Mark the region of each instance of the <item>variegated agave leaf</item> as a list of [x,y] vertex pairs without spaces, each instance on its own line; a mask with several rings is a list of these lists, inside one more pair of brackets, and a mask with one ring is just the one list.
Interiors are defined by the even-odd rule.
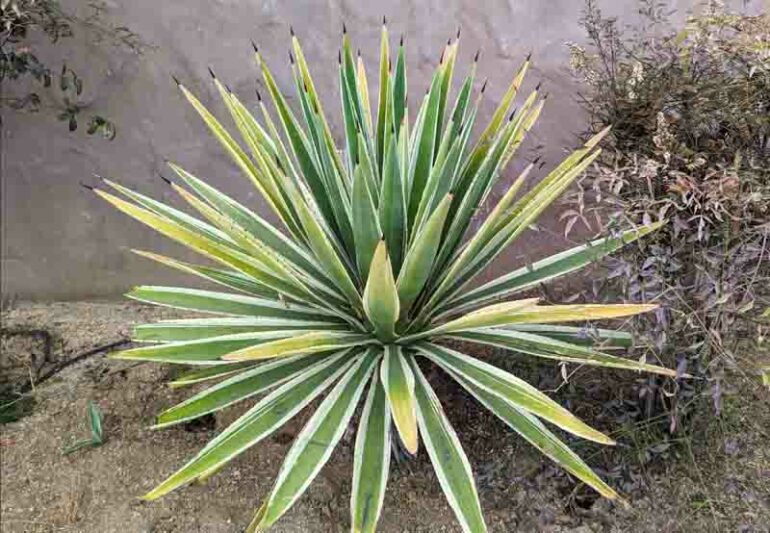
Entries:
[[496,185],[541,111],[544,99],[536,88],[510,113],[531,60],[522,61],[492,118],[475,141],[472,137],[480,101],[473,65],[451,99],[460,38],[447,44],[414,119],[408,118],[406,56],[403,45],[392,51],[387,27],[383,26],[378,68],[380,85],[371,93],[362,59],[353,54],[349,35],[344,34],[338,69],[345,142],[337,146],[298,39],[292,35],[293,106],[278,84],[265,59],[255,47],[255,59],[267,89],[257,102],[242,100],[214,77],[230,127],[226,127],[181,83],[178,87],[222,147],[259,193],[271,212],[261,214],[173,163],[173,189],[190,208],[179,210],[110,180],[94,192],[121,211],[202,256],[203,264],[190,263],[139,250],[141,256],[219,285],[219,290],[155,286],[134,287],[127,296],[146,303],[199,312],[202,316],[141,325],[134,330],[138,346],[112,355],[117,358],[178,364],[194,367],[170,383],[174,388],[203,383],[208,387],[159,415],[158,428],[181,423],[240,402],[250,402],[252,407],[144,497],[152,500],[195,480],[205,479],[269,435],[317,398],[323,398],[294,442],[270,492],[249,526],[250,531],[264,530],[276,522],[302,494],[333,452],[359,404],[364,403],[356,437],[351,505],[351,530],[375,532],[388,477],[392,439],[398,439],[411,455],[426,450],[451,507],[464,531],[481,532],[486,528],[469,461],[422,369],[435,363],[482,404],[552,460],[609,499],[619,496],[546,426],[550,425],[605,445],[614,442],[517,376],[442,345],[445,339],[457,339],[564,362],[674,375],[674,371],[624,358],[617,350],[631,344],[627,334],[598,328],[590,338],[580,334],[586,321],[624,317],[654,309],[646,304],[547,306],[516,295],[538,284],[572,272],[655,230],[660,223],[609,236],[532,263],[477,287],[473,281],[595,160],[602,132],[569,155],[523,195],[520,191],[532,164],[513,182],[476,231],[470,232],[471,219]]

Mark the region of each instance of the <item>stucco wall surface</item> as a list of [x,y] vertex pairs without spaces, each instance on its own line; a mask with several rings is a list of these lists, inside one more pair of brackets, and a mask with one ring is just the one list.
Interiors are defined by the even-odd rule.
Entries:
[[[407,42],[412,118],[444,42],[462,27],[458,74],[467,70],[477,49],[482,49],[476,85],[488,77],[488,87],[481,111],[481,121],[487,119],[516,69],[530,50],[535,60],[524,91],[541,81],[550,97],[539,123],[517,162],[506,171],[509,178],[526,160],[542,153],[547,163],[538,178],[572,146],[586,123],[577,102],[577,88],[568,71],[567,41],[582,41],[584,37],[578,22],[583,4],[577,0],[383,0],[375,2],[288,0],[112,0],[108,16],[139,34],[153,49],[138,57],[120,48],[90,45],[85,32],[55,48],[41,41],[40,54],[55,66],[66,60],[86,81],[85,101],[118,124],[118,137],[111,142],[89,137],[81,131],[71,134],[49,114],[21,114],[2,110],[2,283],[4,295],[36,299],[64,299],[117,296],[134,284],[151,282],[157,284],[181,280],[180,276],[129,252],[130,247],[192,257],[187,252],[119,213],[78,186],[78,182],[94,183],[93,173],[110,176],[141,191],[179,205],[176,198],[157,176],[167,158],[264,212],[253,188],[231,163],[172,82],[171,74],[177,76],[217,113],[224,113],[207,72],[208,65],[250,106],[256,106],[255,87],[261,87],[249,40],[256,41],[284,90],[292,92],[288,59],[290,23],[300,38],[320,92],[325,97],[327,113],[338,126],[337,57],[343,20],[368,64],[372,95],[376,102],[378,40],[382,15],[388,16],[393,46],[402,32]],[[554,230],[530,234],[519,247],[507,254],[506,265],[516,264],[563,245],[551,211],[544,225]],[[633,0],[603,1],[603,10],[633,19],[637,3]],[[71,0],[64,5],[82,8],[86,0]],[[673,2],[676,7],[685,10],[690,2]]]

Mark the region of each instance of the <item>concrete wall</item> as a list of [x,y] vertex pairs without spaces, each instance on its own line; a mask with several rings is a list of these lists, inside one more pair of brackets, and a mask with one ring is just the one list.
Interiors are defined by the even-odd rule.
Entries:
[[[206,70],[208,64],[251,106],[255,103],[256,72],[249,39],[257,41],[284,89],[291,90],[287,51],[290,45],[288,27],[291,23],[300,37],[320,91],[328,99],[327,112],[337,122],[336,58],[343,19],[369,66],[370,82],[375,85],[380,19],[386,14],[394,41],[404,32],[408,44],[409,84],[413,94],[422,94],[444,42],[462,26],[459,72],[464,72],[477,48],[483,49],[477,79],[490,78],[482,118],[488,117],[507,82],[528,51],[533,50],[534,65],[525,89],[542,80],[551,96],[525,156],[532,157],[537,143],[548,162],[555,163],[567,147],[572,147],[585,124],[576,101],[576,89],[566,68],[568,55],[564,42],[584,39],[578,21],[583,4],[580,0],[384,0],[377,2],[286,0],[128,0],[110,2],[112,18],[132,29],[157,48],[138,57],[118,48],[91,46],[84,33],[54,49],[41,41],[40,54],[56,65],[64,60],[86,79],[86,98],[94,109],[118,123],[118,137],[112,142],[93,138],[80,131],[71,134],[49,114],[23,115],[3,110],[2,147],[2,286],[4,295],[36,299],[64,299],[117,296],[136,283],[164,283],[183,278],[127,251],[132,247],[191,257],[183,250],[112,209],[77,185],[79,181],[93,182],[92,173],[115,177],[124,183],[159,198],[177,201],[157,177],[167,157],[228,192],[240,195],[249,204],[260,205],[251,187],[231,164],[172,82],[170,73],[180,78],[216,111],[223,112]],[[563,244],[558,237],[542,232],[532,235],[506,259],[509,266]],[[636,0],[603,1],[605,10],[630,17],[635,13]],[[82,7],[86,0],[74,0],[63,4]]]

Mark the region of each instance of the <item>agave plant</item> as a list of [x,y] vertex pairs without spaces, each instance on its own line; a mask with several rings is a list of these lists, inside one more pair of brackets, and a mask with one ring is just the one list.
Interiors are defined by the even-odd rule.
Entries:
[[338,59],[344,141],[338,150],[297,37],[292,34],[291,59],[298,109],[292,110],[255,45],[255,58],[278,117],[275,121],[258,93],[260,122],[243,102],[213,75],[214,83],[241,138],[240,144],[182,83],[178,87],[273,212],[277,225],[172,163],[179,180],[169,184],[201,217],[196,217],[105,179],[124,199],[97,188],[97,194],[127,214],[218,264],[214,266],[196,265],[141,250],[142,256],[226,287],[231,292],[155,286],[135,287],[127,296],[143,302],[204,313],[209,316],[139,325],[134,339],[144,345],[114,354],[116,358],[195,366],[170,384],[174,387],[205,383],[211,386],[159,415],[156,428],[179,424],[245,400],[257,403],[144,498],[152,501],[192,481],[204,480],[325,394],[295,440],[266,499],[253,518],[249,531],[268,529],[297,500],[325,464],[363,401],[355,445],[351,506],[351,530],[374,531],[381,511],[393,445],[415,455],[423,446],[463,530],[479,532],[486,529],[469,461],[424,373],[425,364],[435,364],[499,418],[552,460],[609,499],[619,496],[543,423],[592,441],[612,445],[612,440],[518,377],[450,347],[465,341],[558,361],[675,375],[674,371],[606,353],[628,345],[631,337],[605,328],[584,336],[586,321],[625,317],[653,309],[652,305],[540,305],[537,298],[513,299],[509,297],[560,275],[571,273],[657,228],[650,225],[590,242],[528,265],[480,286],[473,282],[597,156],[600,134],[572,153],[526,193],[519,194],[533,163],[512,182],[483,222],[474,218],[540,113],[545,99],[535,88],[514,112],[509,112],[531,60],[523,61],[492,117],[475,142],[470,139],[484,89],[475,95],[475,59],[450,108],[449,98],[460,38],[448,41],[413,124],[408,119],[404,40],[391,58],[387,28],[382,29],[376,118],[370,110],[369,86],[363,61],[354,55],[346,32]]

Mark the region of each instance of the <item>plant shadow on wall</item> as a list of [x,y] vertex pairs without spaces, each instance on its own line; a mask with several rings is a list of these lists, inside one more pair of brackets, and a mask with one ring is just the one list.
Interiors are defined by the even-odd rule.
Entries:
[[376,111],[372,114],[366,68],[344,28],[338,68],[345,148],[338,151],[298,39],[292,34],[291,65],[299,110],[293,112],[255,44],[255,57],[276,114],[257,92],[261,120],[211,72],[214,83],[245,149],[180,81],[179,88],[229,155],[264,198],[282,229],[172,162],[177,181],[165,180],[199,216],[190,215],[104,178],[106,189],[87,186],[121,211],[213,261],[217,266],[191,264],[142,250],[138,255],[224,286],[228,292],[178,287],[140,286],[128,293],[131,299],[210,315],[137,326],[133,338],[143,346],[115,353],[115,358],[195,367],[175,379],[171,386],[209,386],[159,415],[158,429],[203,417],[240,401],[254,401],[250,409],[213,439],[197,455],[144,496],[151,501],[192,482],[206,480],[325,394],[293,443],[273,485],[247,530],[268,529],[287,511],[319,473],[347,429],[359,404],[363,404],[356,436],[350,511],[352,531],[374,531],[380,514],[394,446],[410,456],[424,448],[457,520],[465,531],[487,531],[469,461],[427,376],[440,370],[478,402],[569,473],[612,501],[621,498],[546,423],[585,440],[612,445],[614,440],[585,423],[552,398],[507,370],[456,350],[457,343],[487,346],[540,359],[661,375],[672,381],[687,376],[673,369],[622,357],[631,340],[628,334],[585,324],[652,312],[657,306],[643,303],[540,305],[539,298],[510,298],[560,275],[571,273],[660,228],[661,223],[636,226],[520,268],[479,287],[474,278],[530,227],[539,215],[598,157],[603,130],[567,157],[525,193],[522,188],[535,163],[527,165],[476,231],[468,231],[473,218],[541,113],[545,100],[537,87],[511,112],[531,59],[524,60],[488,124],[473,142],[471,135],[485,84],[475,90],[476,60],[463,80],[453,104],[449,98],[460,36],[447,42],[414,121],[408,118],[406,53],[403,41],[392,55],[386,24],[382,28]]
[[[84,32],[92,45],[110,45],[126,49],[136,54],[141,54],[149,48],[138,35],[125,26],[113,24],[107,20],[107,4],[99,0],[86,1],[85,15],[63,8],[57,0],[0,0],[0,81],[3,85],[3,93],[0,97],[0,105],[20,112],[38,112],[42,110],[55,115],[58,120],[66,123],[70,132],[78,130],[80,114],[90,109],[91,104],[83,100],[84,80],[64,62],[60,67],[53,67],[41,60],[35,50],[38,33],[44,35],[52,45],[61,46],[63,41],[74,36],[76,32]],[[97,134],[108,140],[113,140],[117,132],[115,123],[100,114],[90,113],[85,131],[90,135]],[[14,86],[9,95],[8,85],[12,81]]]
[[581,101],[591,117],[595,131],[612,125],[612,132],[601,143],[605,150],[567,198],[566,233],[581,226],[613,233],[630,224],[647,224],[667,218],[671,222],[649,237],[632,244],[604,262],[608,274],[586,294],[591,298],[626,298],[662,304],[658,311],[629,319],[629,325],[639,340],[639,360],[651,359],[697,376],[674,388],[653,376],[638,382],[638,401],[622,401],[611,409],[644,430],[639,434],[654,455],[721,413],[725,394],[732,393],[741,381],[756,391],[761,370],[760,351],[752,342],[760,325],[758,318],[770,298],[770,20],[770,15],[749,16],[728,12],[717,3],[705,4],[681,26],[674,26],[659,2],[640,1],[641,24],[623,31],[615,19],[603,17],[593,1],[588,0],[582,21],[590,42],[588,49],[572,44],[572,67],[589,88]]

